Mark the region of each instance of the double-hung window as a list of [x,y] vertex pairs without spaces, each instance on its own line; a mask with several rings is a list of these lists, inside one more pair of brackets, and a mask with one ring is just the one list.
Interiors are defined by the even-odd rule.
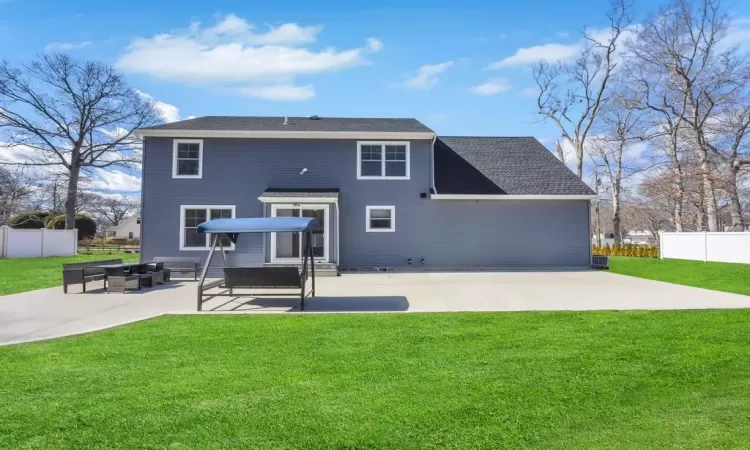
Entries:
[[[235,205],[182,205],[180,212],[180,250],[205,250],[211,247],[210,234],[201,234],[197,232],[198,225],[208,220],[223,218],[235,218]],[[234,250],[234,245],[228,237],[222,235],[221,240],[225,250]]]
[[410,173],[410,149],[409,142],[383,142],[362,141],[358,142],[357,167],[357,179],[409,179]]
[[203,140],[185,139],[175,139],[173,145],[173,178],[202,178]]
[[366,206],[366,232],[395,232],[395,206]]

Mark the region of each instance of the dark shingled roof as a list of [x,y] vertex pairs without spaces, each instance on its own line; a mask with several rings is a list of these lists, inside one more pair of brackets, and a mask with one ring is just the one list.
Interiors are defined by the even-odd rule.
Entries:
[[435,146],[435,186],[438,194],[471,194],[550,195],[591,195],[595,193],[538,141],[532,137],[438,137]]
[[313,120],[307,117],[288,117],[288,124],[284,125],[285,117],[253,117],[231,116],[205,116],[151,127],[146,129],[169,130],[196,130],[219,131],[310,131],[333,132],[420,132],[433,133],[431,129],[415,119],[411,118],[344,118],[322,117]]

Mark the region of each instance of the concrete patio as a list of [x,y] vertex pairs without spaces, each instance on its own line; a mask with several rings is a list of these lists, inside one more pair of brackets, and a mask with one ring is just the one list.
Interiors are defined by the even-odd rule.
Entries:
[[[317,283],[317,297],[306,300],[306,313],[327,312],[423,312],[492,311],[595,310],[746,308],[750,308],[750,297],[635,278],[603,272],[581,271],[577,272],[507,272],[393,273],[349,274],[336,278],[318,278]],[[59,287],[0,297],[0,345],[88,332],[165,314],[196,314],[196,282],[185,280],[125,294],[107,294],[94,283],[85,294],[74,288],[66,296]],[[204,313],[279,313],[299,311],[299,297],[290,295],[283,298],[216,297],[204,303]]]

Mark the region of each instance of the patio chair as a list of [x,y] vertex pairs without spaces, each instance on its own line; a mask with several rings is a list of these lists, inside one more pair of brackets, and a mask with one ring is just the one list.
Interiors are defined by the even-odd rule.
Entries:
[[153,278],[153,282],[161,284],[169,280],[165,273],[164,266],[164,262],[153,262],[145,264],[146,271],[151,274]]

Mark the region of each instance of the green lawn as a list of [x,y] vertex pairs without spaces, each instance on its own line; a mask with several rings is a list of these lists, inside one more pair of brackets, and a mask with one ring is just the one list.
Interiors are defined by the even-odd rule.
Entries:
[[0,448],[520,448],[742,448],[750,441],[750,311],[534,313],[373,314],[198,316],[168,316],[89,335],[0,348]]
[[750,264],[740,264],[669,259],[659,259],[610,256],[610,270],[615,273],[690,286],[741,294],[750,295]]
[[0,296],[21,292],[57,286],[62,285],[62,264],[68,263],[114,259],[121,258],[125,261],[137,262],[140,254],[114,252],[116,253],[101,253],[90,255],[81,255],[66,257],[24,258],[0,259]]

